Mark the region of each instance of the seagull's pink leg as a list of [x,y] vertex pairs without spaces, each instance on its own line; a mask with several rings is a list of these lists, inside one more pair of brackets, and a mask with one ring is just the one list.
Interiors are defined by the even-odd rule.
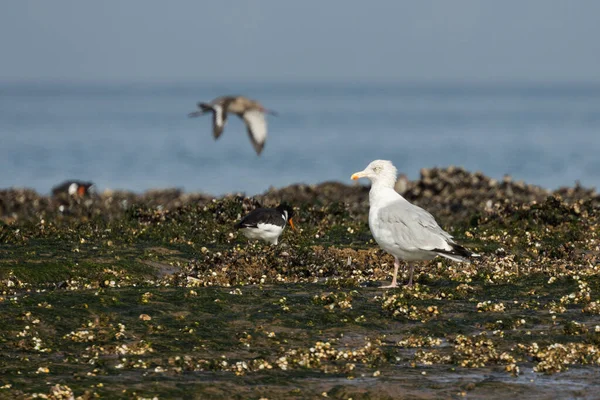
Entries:
[[390,285],[382,286],[382,288],[394,288],[398,287],[397,280],[397,276],[400,264],[399,265],[399,260],[397,257],[393,257],[395,258],[394,267],[394,272],[392,281]]

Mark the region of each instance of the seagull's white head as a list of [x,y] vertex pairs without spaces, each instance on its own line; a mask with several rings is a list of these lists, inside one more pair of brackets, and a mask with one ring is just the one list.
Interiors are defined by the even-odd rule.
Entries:
[[374,160],[362,171],[354,173],[351,177],[352,180],[356,180],[362,178],[368,178],[373,185],[378,185],[393,188],[397,178],[397,170],[394,166],[391,161],[385,160]]

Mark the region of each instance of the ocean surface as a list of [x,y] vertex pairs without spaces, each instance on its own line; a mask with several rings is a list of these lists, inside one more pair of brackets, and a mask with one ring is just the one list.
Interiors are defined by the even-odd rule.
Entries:
[[[272,186],[279,187],[295,183],[316,183],[333,180],[350,183],[350,174],[363,169],[372,159],[389,159],[412,180],[418,178],[420,169],[455,165],[496,178],[509,174],[515,179],[552,189],[579,183],[600,188],[600,86],[559,84],[535,85],[422,85],[343,83],[182,83],[175,84],[137,83],[133,84],[11,83],[0,84],[0,188],[30,187],[44,194],[65,179],[89,180],[95,183],[98,189],[125,189],[139,192],[154,188],[181,188],[189,192],[203,192],[217,195],[231,192],[260,193]],[[269,134],[263,154],[259,157],[255,154],[241,120],[231,115],[224,133],[218,141],[213,141],[210,116],[193,119],[186,118],[199,100],[209,100],[223,94],[244,94],[279,112],[279,117],[269,117]]]

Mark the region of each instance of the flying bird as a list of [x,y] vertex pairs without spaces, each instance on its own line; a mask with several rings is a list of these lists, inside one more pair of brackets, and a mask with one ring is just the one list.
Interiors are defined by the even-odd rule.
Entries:
[[245,236],[250,239],[259,239],[271,244],[277,245],[279,237],[283,232],[288,222],[293,230],[295,229],[292,218],[294,214],[293,208],[286,204],[282,204],[274,208],[257,208],[244,217],[241,221],[237,223],[234,227],[242,231]]
[[258,101],[242,96],[223,96],[215,99],[208,103],[200,102],[197,105],[200,111],[193,112],[187,115],[190,117],[199,117],[206,113],[211,112],[213,116],[213,135],[215,140],[219,138],[223,132],[227,119],[228,114],[232,113],[243,119],[251,142],[257,154],[260,155],[264,147],[267,135],[267,124],[265,114],[278,115],[275,111],[269,110],[263,107]]
[[[374,160],[364,170],[353,174],[350,179],[368,178],[371,182],[371,188],[369,194],[369,226],[373,236],[382,249],[394,256],[395,260],[393,278],[391,284],[383,288],[389,288],[398,287],[397,276],[400,260],[411,261],[431,260],[437,256],[442,256],[458,262],[470,262],[469,258],[478,256],[455,242],[451,236],[441,228],[430,213],[423,209],[412,204],[394,190],[397,177],[397,170],[391,162],[386,160]],[[411,263],[408,286],[412,286],[413,281],[414,265]]]

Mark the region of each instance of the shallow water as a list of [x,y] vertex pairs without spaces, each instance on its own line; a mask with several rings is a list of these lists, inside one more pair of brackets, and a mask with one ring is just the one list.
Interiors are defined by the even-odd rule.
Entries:
[[[457,165],[498,178],[505,174],[549,188],[573,184],[577,179],[585,186],[598,186],[600,182],[599,142],[600,120],[600,86],[493,86],[282,83],[201,84],[188,82],[177,84],[0,84],[0,187],[31,187],[45,193],[62,180],[75,178],[94,181],[101,191],[107,188],[140,191],[152,188],[176,187],[215,194],[242,191],[251,194],[297,182],[314,183],[329,180],[349,181],[349,176],[375,158],[390,158],[410,178],[416,178],[421,168]],[[196,102],[227,93],[245,94],[278,111],[281,116],[269,118],[269,136],[262,157],[255,156],[241,120],[231,117],[224,135],[216,142],[211,138],[210,117],[189,120],[185,114],[194,110]]]

